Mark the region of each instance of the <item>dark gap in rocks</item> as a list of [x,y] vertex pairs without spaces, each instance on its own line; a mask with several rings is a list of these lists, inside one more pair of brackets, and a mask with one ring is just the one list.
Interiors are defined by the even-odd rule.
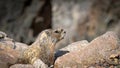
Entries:
[[52,6],[51,8],[52,4],[51,6],[51,0],[46,0],[43,6],[38,13],[38,14],[35,18],[31,25],[31,29],[33,30],[33,35],[36,36],[42,31],[46,29],[47,29],[51,28],[51,23],[52,15],[51,17],[52,13],[52,10],[51,12]]
[[34,43],[34,41],[31,41],[27,44],[30,45]]
[[65,55],[63,54],[69,53],[69,51],[65,51],[59,50],[55,53],[55,60],[59,57]]

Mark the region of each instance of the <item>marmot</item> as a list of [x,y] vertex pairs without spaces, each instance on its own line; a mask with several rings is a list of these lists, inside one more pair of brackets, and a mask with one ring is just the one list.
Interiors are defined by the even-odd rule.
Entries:
[[57,29],[55,30],[49,29],[42,31],[38,36],[35,42],[26,49],[23,53],[23,58],[25,63],[29,63],[32,64],[36,61],[34,60],[41,59],[45,64],[49,65],[47,66],[53,65],[54,61],[54,54],[55,44],[59,41],[63,39],[66,33],[63,29]]

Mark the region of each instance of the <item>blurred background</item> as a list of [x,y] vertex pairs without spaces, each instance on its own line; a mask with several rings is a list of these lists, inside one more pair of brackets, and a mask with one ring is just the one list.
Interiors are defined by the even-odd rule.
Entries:
[[67,34],[64,40],[63,40],[57,44],[57,49],[61,48],[67,45],[76,41],[85,40],[91,41],[91,40],[107,31],[115,31],[118,35],[120,38],[120,0],[0,0],[0,31],[2,31],[8,34],[8,36],[16,40],[17,41],[22,42],[27,44],[31,44],[35,39],[38,34],[43,30],[51,28],[53,29],[60,28],[64,28],[67,32]]

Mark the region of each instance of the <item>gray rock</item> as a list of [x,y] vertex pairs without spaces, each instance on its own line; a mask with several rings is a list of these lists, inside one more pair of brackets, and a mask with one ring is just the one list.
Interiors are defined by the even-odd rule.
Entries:
[[83,49],[89,44],[87,40],[81,40],[83,41],[79,41],[72,43],[69,45],[59,50],[64,51],[70,51],[68,52],[80,51],[82,49]]
[[34,68],[35,67],[36,68],[48,68],[48,67],[42,60],[38,59],[33,63]]
[[56,61],[55,62],[55,68],[61,68],[65,67],[66,68],[66,67],[73,68],[79,68],[94,67],[102,67],[100,68],[104,67],[108,67],[115,66],[113,67],[119,66],[119,62],[120,64],[119,60],[120,60],[119,58],[120,52],[119,53],[120,48],[120,44],[118,36],[113,32],[109,31],[110,32],[107,32],[101,36],[98,37],[93,40],[89,43],[88,44],[85,48],[80,50],[81,51],[76,51],[65,54],[62,56],[58,57]]
[[75,42],[65,47],[58,50],[55,54],[55,58],[56,58],[65,54],[71,52],[81,51],[83,49],[89,44],[87,40],[85,40],[81,41]]
[[[17,62],[20,55],[19,52],[9,47],[5,47],[7,48],[0,48],[0,67],[4,66],[2,67],[4,68],[8,68],[10,63],[11,66],[11,64],[15,64]],[[1,46],[1,45],[0,44],[0,46]]]

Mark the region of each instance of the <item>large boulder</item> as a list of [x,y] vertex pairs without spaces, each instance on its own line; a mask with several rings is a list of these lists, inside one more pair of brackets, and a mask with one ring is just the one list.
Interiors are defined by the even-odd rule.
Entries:
[[27,44],[22,43],[14,41],[11,37],[10,39],[7,34],[1,31],[0,32],[0,48],[5,49],[5,48],[9,48],[14,49],[18,51],[22,51],[26,49],[28,46]]
[[70,52],[60,57],[59,56],[55,62],[55,63],[54,67],[57,68],[68,68],[66,67],[73,68],[79,68],[94,67],[118,67],[119,65],[120,57],[119,59],[120,51],[119,53],[120,47],[120,45],[119,40],[117,36],[114,32],[109,31],[109,32],[106,33],[101,36],[98,37],[92,41],[83,49],[76,51]]
[[17,62],[20,57],[22,57],[22,55],[21,55],[24,50],[28,47],[27,45],[22,43],[16,42],[12,39],[8,37],[7,38],[7,34],[1,31],[0,32],[0,68],[2,67],[3,68],[7,68],[10,66],[8,65],[15,64]]
[[4,49],[0,48],[0,68],[8,68],[10,63],[11,66],[11,64],[15,64],[17,61],[20,55],[18,51],[15,50],[10,48],[6,48]]

